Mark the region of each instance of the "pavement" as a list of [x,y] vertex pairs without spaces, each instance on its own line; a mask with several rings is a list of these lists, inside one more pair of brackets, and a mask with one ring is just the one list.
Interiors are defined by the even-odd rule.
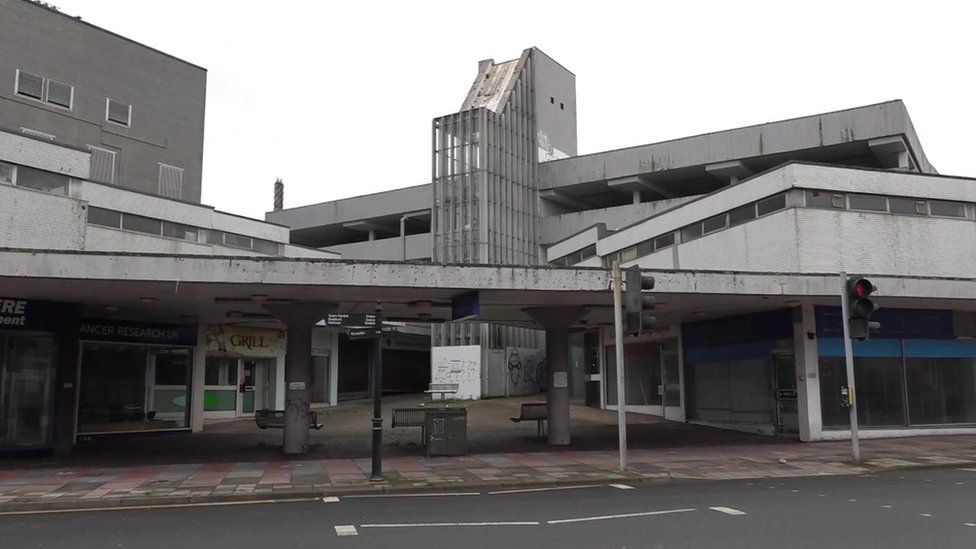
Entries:
[[[75,455],[68,458],[30,457],[0,460],[0,512],[37,510],[264,500],[343,495],[467,490],[488,487],[535,487],[616,482],[651,483],[667,481],[805,477],[831,475],[852,475],[911,467],[969,466],[976,463],[976,435],[867,440],[861,442],[862,464],[851,464],[849,442],[804,443],[660,420],[646,416],[629,417],[629,470],[619,473],[614,412],[572,406],[573,446],[551,448],[535,436],[535,425],[510,423],[508,415],[516,415],[519,399],[501,399],[469,404],[469,456],[423,458],[417,429],[385,434],[383,482],[369,481],[368,404],[352,403],[333,413],[309,454],[297,459],[285,459],[280,450],[280,432],[260,432],[247,420],[210,425],[202,434],[128,438],[111,437],[80,444]],[[362,430],[356,435],[361,408],[367,410]],[[402,397],[391,405],[400,405],[415,397]]]
[[262,548],[269,547],[408,547],[488,549],[498,547],[682,547],[762,549],[771,548],[874,547],[892,549],[927,547],[970,549],[976,545],[976,470],[949,468],[898,471],[847,476],[684,482],[653,484],[622,483],[566,486],[520,490],[471,490],[457,492],[356,496],[226,504],[196,504],[166,507],[101,509],[73,512],[25,512],[0,515],[0,539],[9,547],[135,548],[208,547]]

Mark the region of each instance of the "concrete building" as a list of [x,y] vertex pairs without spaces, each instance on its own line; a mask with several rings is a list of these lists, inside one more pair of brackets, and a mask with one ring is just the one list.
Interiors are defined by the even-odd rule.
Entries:
[[[976,274],[971,251],[976,229],[976,188],[972,179],[939,175],[927,159],[903,102],[895,101],[598,153],[577,156],[575,76],[533,47],[511,62],[483,61],[458,113],[433,119],[431,184],[267,213],[266,219],[292,227],[292,243],[343,250],[344,257],[462,263],[607,268],[616,260],[657,272],[660,324],[652,333],[625,340],[626,404],[628,410],[730,428],[816,440],[848,437],[839,389],[845,382],[841,354],[838,270],[879,278],[882,331],[855,347],[859,411],[865,436],[973,431],[976,426],[976,315],[968,298],[907,297],[908,287],[951,285]],[[612,328],[599,325],[608,313],[591,308],[588,316],[570,319],[569,343],[545,341],[537,331],[458,321],[432,329],[435,378],[442,355],[466,355],[474,344],[480,386],[473,396],[493,396],[548,386],[550,393],[567,383],[570,397],[593,406],[617,407]],[[569,379],[554,387],[552,373],[536,374],[540,362],[560,362],[567,351]],[[786,288],[812,276],[827,286],[813,292]],[[761,296],[746,288],[751,276],[776,283]],[[697,291],[671,293],[689,277],[702,281]],[[522,357],[533,354],[531,375]]]
[[43,5],[29,0],[1,0],[0,7],[5,23],[0,44],[0,123],[4,129],[45,140],[57,141],[90,153],[90,178],[94,181],[195,203],[200,203],[207,70]]
[[[30,250],[32,254],[66,251],[116,255],[154,253],[169,257],[339,258],[338,253],[291,245],[288,227],[222,212],[200,203],[206,70],[35,3],[22,0],[1,0],[0,9],[10,23],[0,37],[0,248]],[[133,431],[201,430],[204,418],[251,416],[259,409],[285,409],[285,332],[275,316],[265,311],[247,311],[243,305],[266,301],[263,295],[207,297],[223,314],[207,317],[192,309],[178,313],[160,306],[156,295],[119,300],[110,288],[102,291],[114,302],[92,307],[87,290],[59,303],[52,294],[17,295],[5,284],[0,296],[0,449],[69,448],[76,436]],[[337,403],[337,332],[320,326],[312,334],[310,401],[322,404]],[[54,388],[58,383],[77,392],[66,399]],[[71,422],[55,429],[56,418]],[[82,272],[87,265],[80,263],[71,269]]]

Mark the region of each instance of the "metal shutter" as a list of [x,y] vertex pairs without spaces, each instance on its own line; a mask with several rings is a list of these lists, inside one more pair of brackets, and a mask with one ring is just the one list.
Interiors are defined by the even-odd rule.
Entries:
[[184,169],[164,164],[159,164],[159,192],[161,196],[178,199],[183,199],[183,177]]
[[69,109],[71,109],[72,105],[73,87],[63,83],[52,80],[48,80],[47,95],[47,102],[56,105]]
[[17,75],[17,93],[26,96],[41,100],[43,99],[43,89],[44,79],[40,76],[18,70]]
[[116,152],[114,151],[93,146],[88,146],[91,154],[90,163],[90,179],[93,181],[111,184],[115,184],[115,166]]
[[131,106],[128,104],[114,99],[108,98],[107,101],[107,108],[106,117],[108,121],[114,122],[122,125],[129,126],[130,124]]

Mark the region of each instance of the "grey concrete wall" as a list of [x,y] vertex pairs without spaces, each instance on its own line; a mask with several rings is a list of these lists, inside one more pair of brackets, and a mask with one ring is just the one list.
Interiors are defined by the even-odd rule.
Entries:
[[540,165],[540,188],[556,188],[594,181],[598,181],[735,160],[816,148],[904,134],[920,170],[924,173],[935,173],[919,143],[904,103],[899,100],[884,103],[818,115],[758,125],[548,162]]
[[632,224],[691,200],[697,197],[685,197],[637,204],[567,213],[543,218],[541,230],[542,244],[549,246],[562,240],[597,223],[604,223],[609,231],[613,231]]
[[[403,242],[400,237],[382,239],[329,246],[327,250],[339,253],[343,259],[384,260],[398,261],[402,259],[403,253]],[[406,236],[406,260],[429,259],[432,251],[431,232]]]
[[[553,148],[570,157],[577,155],[577,125],[575,75],[537,48],[533,48],[531,58],[533,63],[535,99],[534,113],[540,142],[543,134]],[[545,160],[540,154],[540,161]]]
[[[56,136],[56,141],[79,147],[93,145],[117,151],[116,184],[145,192],[159,193],[159,163],[184,168],[183,201],[200,202],[206,85],[205,70],[86,23],[21,0],[0,0],[0,13],[4,22],[0,38],[0,125],[17,131],[26,127]],[[69,110],[14,94],[17,68],[74,87],[73,109]],[[106,121],[106,101],[110,97],[132,105],[131,124],[128,128]]]
[[294,230],[397,215],[423,210],[430,210],[432,206],[431,184],[422,184],[388,191],[353,197],[266,213],[264,218],[268,221],[285,225]]

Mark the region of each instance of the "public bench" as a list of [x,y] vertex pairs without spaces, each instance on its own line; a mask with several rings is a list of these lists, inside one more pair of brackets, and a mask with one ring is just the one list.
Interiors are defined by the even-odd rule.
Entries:
[[[279,410],[257,410],[255,413],[255,422],[260,429],[283,429],[285,422],[285,411]],[[319,430],[324,426],[317,422],[317,412],[310,411],[308,415],[309,421],[309,428]]]
[[444,394],[457,394],[460,385],[456,383],[431,383],[425,393],[431,395],[431,400],[433,400],[433,394],[441,394],[441,400],[444,400]]
[[545,423],[548,419],[548,410],[547,403],[543,402],[533,402],[529,403],[522,403],[520,409],[520,416],[509,419],[513,422],[517,423],[523,421],[537,421],[538,437],[543,437],[545,433]]
[[403,427],[421,427],[421,438],[422,444],[425,440],[425,433],[426,409],[422,408],[393,408],[392,428]]

